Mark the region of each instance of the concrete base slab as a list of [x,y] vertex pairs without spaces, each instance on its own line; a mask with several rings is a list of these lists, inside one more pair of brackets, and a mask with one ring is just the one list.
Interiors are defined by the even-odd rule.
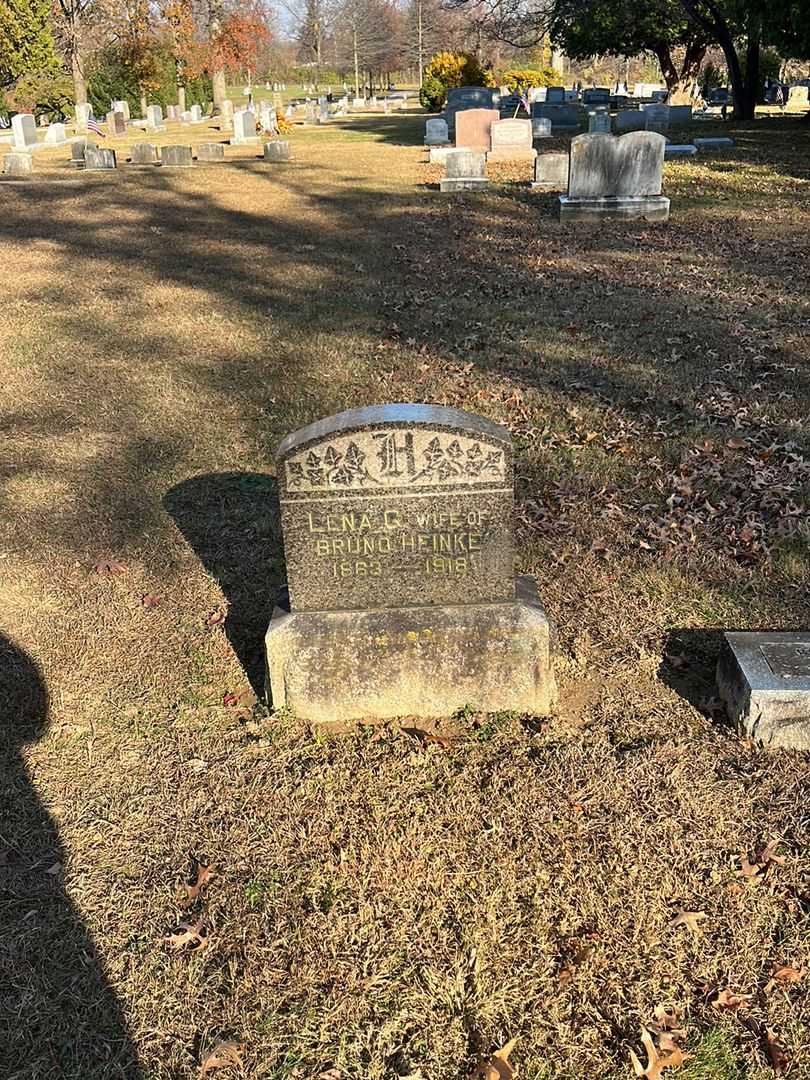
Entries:
[[717,680],[719,695],[726,705],[730,719],[746,735],[765,747],[810,750],[810,632],[734,632],[725,634],[717,669]]
[[670,199],[660,196],[605,198],[572,198],[568,196],[560,196],[560,220],[564,222],[591,221],[610,219],[658,221],[668,221],[670,209]]
[[665,157],[680,157],[693,156],[697,154],[698,148],[692,144],[667,144],[665,147]]
[[461,191],[474,191],[487,189],[490,181],[486,178],[477,178],[445,178],[440,181],[440,190],[444,193],[449,193]]
[[553,668],[556,631],[539,602],[533,578],[517,578],[516,600],[504,603],[446,605],[357,611],[289,612],[283,605],[275,608],[266,637],[268,701],[275,708],[287,707],[304,720],[321,723],[388,719],[404,715],[424,717],[448,716],[467,706],[486,712],[510,710],[546,716],[556,703],[557,691]]
[[734,139],[730,137],[699,137],[694,139],[694,144],[699,150],[704,149],[724,149],[734,147],[735,143]]

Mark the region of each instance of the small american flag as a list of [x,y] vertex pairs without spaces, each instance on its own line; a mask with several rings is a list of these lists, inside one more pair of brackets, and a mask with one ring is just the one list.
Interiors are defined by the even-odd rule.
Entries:
[[96,119],[92,115],[88,119],[86,124],[88,131],[91,131],[103,139],[105,135]]

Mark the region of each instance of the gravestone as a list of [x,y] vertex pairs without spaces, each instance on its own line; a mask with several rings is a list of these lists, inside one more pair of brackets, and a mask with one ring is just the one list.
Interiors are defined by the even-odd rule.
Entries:
[[532,125],[532,135],[533,139],[552,138],[552,124],[550,119],[543,117],[532,117],[531,123]]
[[641,110],[619,110],[615,119],[615,129],[617,134],[646,129],[646,114]]
[[264,147],[264,160],[270,162],[288,162],[292,160],[291,143],[287,140],[282,140],[276,139],[266,143]]
[[546,104],[556,104],[561,105],[566,103],[566,97],[565,88],[561,86],[547,87],[545,100]]
[[319,108],[317,120],[318,124],[324,124],[328,122],[329,118],[329,108],[326,99],[321,100],[323,101],[319,101]]
[[131,163],[134,165],[152,165],[156,164],[157,158],[156,148],[152,143],[140,142],[132,145],[131,152]]
[[487,154],[487,161],[493,162],[500,161],[515,161],[526,160],[533,161],[537,154],[532,145],[532,125],[530,119],[520,119],[516,118],[499,120],[493,122],[490,129],[491,149]]
[[313,124],[317,122],[316,104],[311,101],[306,101],[305,124]]
[[532,119],[546,119],[550,121],[552,126],[552,133],[560,133],[580,131],[580,111],[576,105],[559,105],[536,102],[532,106]]
[[591,88],[583,91],[582,96],[582,104],[588,106],[602,105],[609,106],[611,96],[609,88]]
[[566,152],[551,152],[538,155],[535,164],[534,180],[531,186],[535,189],[549,191],[559,191],[566,192],[568,188],[569,156]]
[[364,97],[355,96],[352,100],[352,108],[359,110],[365,107],[366,102]]
[[160,153],[161,165],[165,167],[192,167],[193,163],[192,152],[191,146],[183,145],[169,145],[161,148]]
[[123,112],[108,113],[106,119],[108,132],[111,136],[118,137],[125,136],[127,131],[127,126]]
[[803,85],[790,87],[787,102],[787,108],[790,110],[807,110],[810,105],[810,88]]
[[70,140],[71,155],[69,164],[75,168],[83,168],[85,164],[85,151],[88,146],[95,147],[95,143],[89,142],[85,136],[80,136]]
[[113,170],[117,168],[117,164],[115,151],[107,148],[101,148],[88,144],[85,149],[85,167],[86,171],[102,171]]
[[201,105],[197,104],[193,104],[190,111],[192,123],[199,123],[203,121],[203,114]]
[[641,218],[648,221],[668,220],[670,203],[661,193],[665,139],[660,133],[645,131],[630,133],[617,137],[602,133],[581,135],[572,140],[569,174],[568,194],[560,197],[560,221],[600,220],[606,218]]
[[693,141],[698,150],[727,149],[734,147],[735,143],[734,139],[730,137],[697,137]]
[[449,137],[447,121],[443,118],[435,118],[426,120],[425,129],[424,144],[429,146],[434,145],[447,145],[449,142]]
[[180,123],[184,125],[190,125],[192,120],[192,115],[191,110],[183,110],[180,115]]
[[697,155],[698,149],[694,144],[677,144],[667,143],[665,147],[665,157],[685,157]]
[[448,91],[444,114],[447,121],[450,139],[459,145],[455,130],[456,116],[459,111],[478,109],[493,109],[496,96],[492,88],[480,87],[459,87]]
[[48,127],[45,134],[44,144],[54,146],[63,145],[67,140],[65,123],[51,123]]
[[161,105],[152,105],[147,107],[146,114],[146,126],[148,131],[158,131],[165,130],[165,125],[163,122],[163,115]]
[[224,99],[221,105],[221,120],[229,126],[232,126],[234,113],[234,107],[233,102],[229,99]]
[[556,699],[552,652],[554,633],[530,579],[514,579],[512,443],[508,430],[483,418],[440,406],[402,404],[353,409],[310,425],[284,439],[277,452],[277,472],[289,591],[274,611],[266,639],[269,698],[274,708],[287,707],[304,720],[323,722],[448,715],[466,706],[485,711],[513,710],[546,715]]
[[803,750],[810,750],[810,634],[803,632],[734,632],[725,634],[717,669],[718,694],[725,703],[731,720],[749,737],[757,743],[770,748],[786,747]]
[[77,129],[86,129],[88,121],[93,114],[92,107],[89,103],[84,103],[75,105],[75,116]]
[[445,193],[450,192],[485,189],[490,185],[485,173],[486,157],[483,152],[466,149],[455,149],[447,154],[445,160],[446,176],[440,182],[440,190]]
[[200,144],[197,149],[197,158],[198,162],[206,162],[208,163],[224,161],[224,147],[223,143],[209,142]]
[[455,152],[457,148],[450,144],[440,146],[433,146],[429,148],[429,163],[445,165],[449,154]]
[[669,119],[670,127],[690,125],[693,118],[693,109],[691,105],[675,105],[669,107]]
[[455,119],[455,144],[457,148],[461,148],[486,152],[491,149],[491,127],[493,123],[499,120],[499,112],[494,109],[470,109],[457,112]]
[[29,113],[18,113],[11,118],[14,146],[15,150],[28,150],[37,146],[37,135],[35,117]]
[[173,122],[179,122],[182,110],[180,109],[179,105],[173,104],[167,105],[166,119]]
[[20,152],[14,152],[3,155],[3,174],[9,176],[18,178],[32,175],[33,171],[33,158],[30,153]]
[[670,121],[670,110],[669,106],[662,104],[644,105],[643,110],[645,121],[645,130],[658,132],[664,134],[669,131]]
[[230,141],[230,145],[234,145],[257,144],[261,141],[257,135],[255,113],[251,110],[239,110],[234,114],[233,129],[233,135]]
[[131,115],[129,103],[127,100],[118,100],[112,102],[112,112],[120,112],[124,115],[125,121],[129,121],[131,119]]
[[588,116],[588,129],[589,133],[597,132],[610,133],[611,129],[611,118],[609,112],[605,111],[589,111]]

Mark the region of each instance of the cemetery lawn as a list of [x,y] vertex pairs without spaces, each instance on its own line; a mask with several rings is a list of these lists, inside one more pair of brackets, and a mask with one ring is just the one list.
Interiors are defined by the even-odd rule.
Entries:
[[[511,1038],[519,1080],[617,1080],[634,1075],[629,1057],[660,1008],[679,1012],[687,1061],[664,1080],[764,1080],[785,1057],[793,1077],[808,1077],[810,953],[809,757],[755,749],[726,726],[712,694],[721,629],[809,626],[810,180],[806,126],[787,118],[737,130],[735,151],[666,165],[671,223],[560,228],[554,198],[497,182],[485,196],[439,196],[418,144],[423,116],[359,117],[327,130],[295,131],[293,164],[266,167],[247,149],[210,168],[69,173],[64,149],[37,156],[33,183],[0,186],[3,261],[0,364],[3,388],[0,709],[4,709],[0,836],[0,1075],[21,1078],[191,1080],[220,1040],[241,1044],[217,1053],[243,1062],[207,1073],[281,1080],[459,1080]],[[339,409],[380,401],[437,401],[508,424],[516,443],[518,570],[532,574],[560,632],[560,712],[547,720],[467,712],[437,725],[447,737],[426,738],[414,721],[333,736],[261,707],[261,640],[283,570],[272,455],[283,434]],[[183,888],[194,860],[215,868],[199,892]],[[203,141],[217,132],[173,129],[162,142]],[[528,180],[528,170],[500,168],[497,178]]]

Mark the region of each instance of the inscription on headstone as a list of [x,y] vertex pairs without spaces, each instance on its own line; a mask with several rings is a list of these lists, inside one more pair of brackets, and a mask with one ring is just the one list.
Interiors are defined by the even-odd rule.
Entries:
[[509,433],[492,423],[451,410],[416,406],[380,407],[352,412],[303,430],[284,442],[279,452],[279,481],[291,603],[297,611],[453,602],[462,588],[465,600],[495,602],[514,598],[513,546],[511,529],[512,457]]

